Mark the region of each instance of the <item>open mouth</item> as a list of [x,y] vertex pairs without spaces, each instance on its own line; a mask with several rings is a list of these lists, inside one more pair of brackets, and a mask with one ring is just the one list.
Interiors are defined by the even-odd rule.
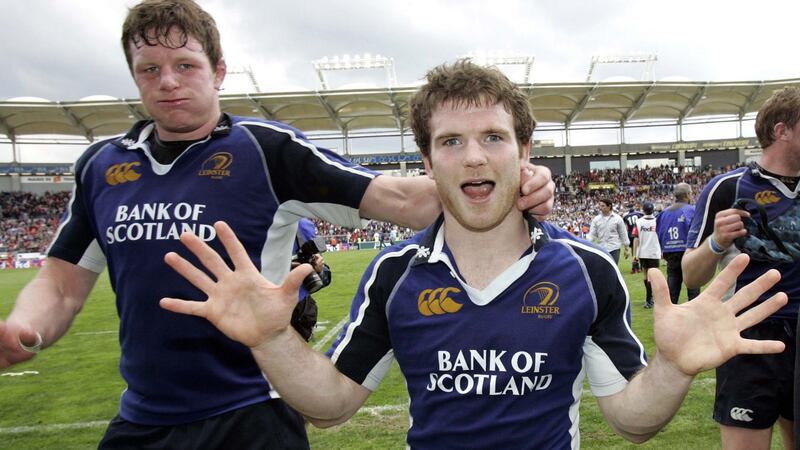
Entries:
[[478,200],[488,197],[494,189],[495,185],[494,181],[484,180],[477,180],[461,184],[462,191],[471,199]]

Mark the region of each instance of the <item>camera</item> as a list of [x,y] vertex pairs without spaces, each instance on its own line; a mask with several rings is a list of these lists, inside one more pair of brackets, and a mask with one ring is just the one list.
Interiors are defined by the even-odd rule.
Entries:
[[[303,263],[310,263],[314,255],[325,252],[327,249],[324,238],[320,237],[317,237],[304,241],[300,246],[292,262]],[[318,292],[325,284],[319,274],[315,272],[313,272],[303,280],[303,287],[310,293]]]

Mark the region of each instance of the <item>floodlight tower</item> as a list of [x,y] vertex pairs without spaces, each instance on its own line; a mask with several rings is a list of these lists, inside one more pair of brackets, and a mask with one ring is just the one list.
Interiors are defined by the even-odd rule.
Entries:
[[468,55],[465,57],[480,65],[487,66],[520,65],[524,66],[524,72],[522,82],[524,84],[529,84],[530,76],[535,57],[530,55],[510,54],[507,52],[489,52],[477,51]]
[[230,69],[226,71],[227,75],[246,75],[251,84],[254,90],[254,92],[259,93],[261,92],[260,88],[254,76],[254,72],[250,66],[244,66],[237,69]]
[[328,90],[329,86],[325,76],[325,72],[330,71],[367,69],[385,69],[387,78],[388,87],[395,87],[397,84],[393,58],[383,56],[379,54],[373,55],[366,53],[362,55],[357,54],[352,56],[346,54],[341,57],[337,56],[329,57],[326,56],[318,60],[312,61],[312,65],[318,77],[322,90]]
[[[403,124],[400,118],[400,112],[396,104],[392,90],[397,84],[393,58],[384,56],[379,54],[373,55],[366,53],[362,55],[356,54],[351,57],[348,53],[342,56],[325,57],[311,62],[319,81],[322,92],[330,89],[329,85],[325,76],[325,72],[331,71],[377,69],[384,69],[386,74],[388,88],[394,114],[401,137],[401,149],[404,149],[403,136]],[[338,113],[327,100],[327,94],[318,91],[318,96],[322,105],[333,120],[337,123],[343,134],[344,154],[350,154],[349,127],[339,119]]]
[[657,54],[648,54],[646,55],[614,56],[601,56],[597,55],[593,56],[590,65],[587,75],[586,82],[590,82],[595,68],[599,64],[645,64],[641,80],[654,81],[654,74],[653,67],[655,62],[657,62]]

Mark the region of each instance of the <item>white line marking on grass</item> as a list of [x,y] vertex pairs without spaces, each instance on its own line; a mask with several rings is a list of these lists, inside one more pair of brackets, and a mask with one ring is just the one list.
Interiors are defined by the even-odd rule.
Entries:
[[[38,425],[0,428],[0,435],[7,434],[39,433],[66,430],[94,428],[103,428],[107,426],[110,421],[95,421],[71,423],[44,425]],[[368,414],[372,416],[377,416],[386,412],[406,412],[408,409],[408,404],[403,405],[381,405],[361,408],[356,414]]]
[[95,428],[106,427],[110,421],[98,421],[84,422],[61,424],[43,425],[25,426],[5,428],[0,428],[0,435],[5,434],[13,434],[50,432],[55,431],[76,429]]
[[86,332],[81,332],[73,333],[77,336],[88,335],[99,335],[116,334],[119,332],[115,330],[109,330],[107,331]]
[[315,351],[319,351],[325,343],[326,343],[337,334],[340,329],[346,324],[349,319],[349,313],[333,327],[319,340],[314,344],[313,348]]
[[14,377],[28,375],[37,375],[40,373],[37,371],[25,371],[21,372],[9,372],[0,374],[0,376],[5,376]]
[[408,405],[406,404],[404,405],[381,405],[369,407],[363,407],[358,410],[356,414],[368,414],[372,416],[377,416],[385,412],[408,412]]

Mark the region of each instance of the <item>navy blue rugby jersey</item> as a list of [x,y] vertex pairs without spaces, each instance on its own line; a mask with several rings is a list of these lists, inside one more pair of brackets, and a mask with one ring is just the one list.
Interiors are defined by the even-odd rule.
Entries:
[[463,282],[445,242],[441,219],[411,240],[383,250],[366,270],[351,308],[351,321],[328,352],[341,373],[374,391],[395,358],[405,377],[410,396],[411,425],[407,443],[413,448],[537,448],[560,449],[579,447],[578,413],[584,377],[588,373],[592,393],[602,397],[618,393],[646,362],[644,349],[631,330],[628,291],[615,264],[604,251],[553,226],[528,218],[533,248],[483,290],[474,289]]
[[657,232],[662,251],[664,253],[682,252],[686,250],[687,240],[690,227],[695,211],[695,206],[680,202],[672,205],[664,210],[656,217],[657,225]]
[[639,219],[644,216],[643,212],[632,209],[622,217],[626,227],[628,234],[629,241],[632,243],[633,241],[633,230],[635,227],[638,220]]
[[[778,217],[798,203],[798,192],[789,190],[781,181],[758,170],[756,165],[738,168],[714,178],[706,185],[697,202],[697,209],[689,232],[688,247],[695,248],[700,246],[708,236],[713,233],[715,215],[720,211],[731,208],[736,199],[744,198],[755,200],[764,207],[769,219]],[[753,281],[768,270],[774,268],[780,271],[782,276],[780,282],[759,298],[760,302],[781,291],[786,293],[789,299],[789,303],[770,317],[796,320],[800,303],[800,263],[776,263],[751,259],[746,269],[737,279],[736,290]],[[752,219],[760,221],[758,209],[747,207]]]
[[308,215],[350,227],[360,226],[358,208],[366,188],[376,175],[310,143],[299,132],[283,124],[247,118],[226,116],[207,139],[190,145],[173,163],[164,166],[153,159],[146,140],[155,130],[152,122],[137,123],[126,136],[93,144],[76,163],[76,187],[49,254],[100,273],[106,262],[120,317],[121,373],[128,385],[121,399],[120,416],[138,424],[167,425],[194,421],[276,397],[246,347],[225,337],[206,320],[165,311],[157,304],[163,296],[201,300],[206,297],[163,262],[164,254],[173,250],[199,266],[198,261],[179,243],[179,233],[190,229],[223,255],[227,255],[215,234],[214,221],[225,220],[243,243],[256,267],[271,281],[281,282],[288,273],[299,217]]

